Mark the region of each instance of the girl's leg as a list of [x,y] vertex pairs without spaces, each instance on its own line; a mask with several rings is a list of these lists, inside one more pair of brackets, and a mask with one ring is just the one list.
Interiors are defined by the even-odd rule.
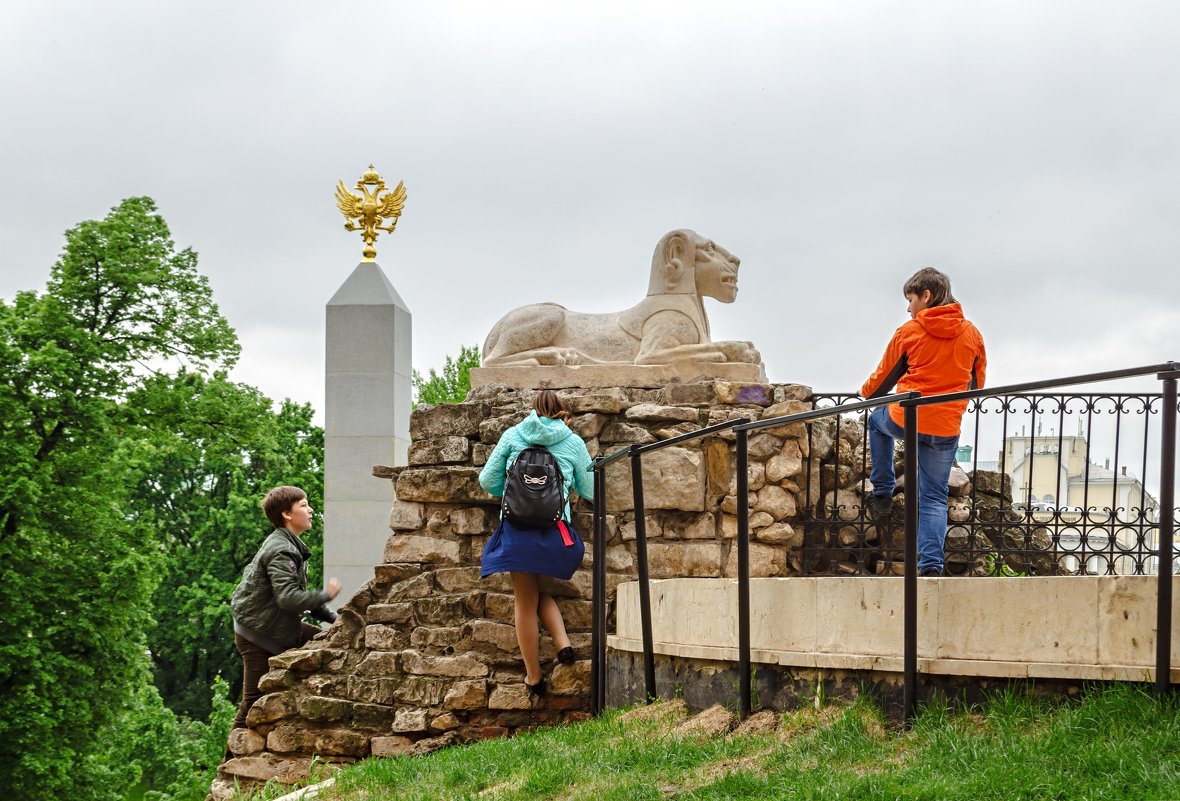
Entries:
[[538,628],[537,623],[539,599],[539,585],[537,575],[530,573],[511,572],[514,596],[515,625],[518,642],[526,670],[525,682],[534,685],[540,682],[543,677],[538,652]]
[[559,608],[554,598],[547,593],[541,593],[539,601],[539,613],[541,621],[553,640],[558,651],[570,646],[570,641],[564,625],[564,621]]

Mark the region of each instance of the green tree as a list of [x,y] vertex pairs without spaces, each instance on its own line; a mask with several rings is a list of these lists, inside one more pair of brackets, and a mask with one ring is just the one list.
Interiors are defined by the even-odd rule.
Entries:
[[149,198],[131,198],[117,205],[104,220],[83,222],[69,231],[45,293],[20,292],[13,302],[0,305],[0,486],[0,604],[8,624],[0,630],[0,782],[13,798],[120,798],[137,766],[119,770],[102,735],[143,697],[145,633],[151,625],[150,601],[167,565],[151,521],[129,513],[131,488],[126,479],[130,459],[136,458],[137,421],[126,412],[128,398],[143,389],[153,377],[185,365],[199,373],[231,365],[239,352],[235,335],[215,305],[206,279],[197,272],[195,252],[175,249],[167,226]]
[[441,375],[431,368],[427,379],[417,370],[412,370],[412,381],[416,398],[415,405],[421,404],[456,403],[462,402],[470,391],[470,369],[480,366],[480,352],[478,346],[474,345],[469,346],[463,345],[457,359],[447,356]]
[[208,722],[179,718],[166,708],[151,681],[144,682],[133,697],[131,702],[101,735],[112,747],[102,765],[95,766],[97,770],[121,769],[126,778],[120,798],[142,798],[146,801],[204,801],[222,758],[236,706],[229,698],[229,688],[223,680],[215,679],[212,689],[213,709]]
[[[228,381],[223,375],[206,376],[184,371],[174,376],[154,376],[128,398],[124,413],[141,428],[126,477],[131,486],[127,510],[138,523],[157,532],[165,567],[152,602],[157,625],[148,635],[157,686],[171,710],[198,721],[209,715],[213,680],[219,676],[238,692],[241,664],[235,651],[228,600],[244,568],[272,527],[259,509],[259,500],[273,485],[294,484],[304,488],[314,509],[322,510],[323,431],[312,423],[312,407],[286,401],[276,413],[270,400],[254,388]],[[306,535],[316,571],[321,565],[322,535],[318,527]]]

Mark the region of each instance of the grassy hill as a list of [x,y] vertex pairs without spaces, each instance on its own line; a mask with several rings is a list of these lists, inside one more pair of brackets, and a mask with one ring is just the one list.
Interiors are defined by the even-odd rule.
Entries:
[[321,790],[316,801],[355,801],[473,799],[482,801],[684,799],[859,799],[1180,799],[1180,704],[1174,696],[1162,703],[1144,688],[1123,685],[1089,690],[1080,700],[1038,700],[1025,693],[1007,692],[979,710],[953,712],[940,705],[928,706],[909,731],[887,722],[869,701],[785,713],[761,712],[733,730],[733,715],[718,707],[690,718],[681,702],[666,702],[625,712],[615,711],[583,724],[551,728],[516,737],[451,748],[421,758],[373,759],[338,772],[332,786]]

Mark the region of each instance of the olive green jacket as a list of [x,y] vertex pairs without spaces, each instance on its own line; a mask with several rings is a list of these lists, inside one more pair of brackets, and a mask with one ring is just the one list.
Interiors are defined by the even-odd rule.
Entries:
[[276,654],[305,642],[302,623],[302,614],[309,611],[313,617],[326,622],[333,622],[336,616],[326,605],[329,598],[327,591],[307,589],[306,561],[312,553],[303,541],[283,528],[278,528],[266,538],[252,561],[243,571],[243,578],[234,591],[231,602],[235,632],[268,651]]

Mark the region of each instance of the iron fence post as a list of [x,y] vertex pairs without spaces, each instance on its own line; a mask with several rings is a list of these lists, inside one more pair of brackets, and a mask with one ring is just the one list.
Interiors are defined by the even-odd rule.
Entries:
[[640,601],[640,610],[644,668],[645,703],[650,703],[656,698],[656,691],[649,580],[648,558],[642,476],[641,454],[637,452],[637,447],[633,445],[630,457],[633,488],[633,502],[635,518],[637,561]]
[[1176,448],[1177,386],[1175,373],[1163,374],[1160,508],[1161,512],[1158,543],[1159,557],[1157,603],[1157,617],[1156,692],[1161,695],[1169,692],[1171,687],[1171,647],[1173,571],[1175,454]]
[[737,554],[738,626],[738,672],[740,707],[740,718],[744,720],[750,715],[752,703],[751,670],[750,596],[749,534],[748,447],[748,432],[740,428],[736,433]]
[[594,511],[592,591],[591,693],[591,713],[598,717],[606,707],[605,619],[605,555],[606,551],[605,522],[605,470],[602,464],[602,457],[597,457],[593,469],[595,478],[593,504]]
[[904,524],[904,649],[903,670],[904,674],[903,709],[904,719],[907,725],[913,721],[916,709],[917,675],[917,578],[918,479],[917,407],[903,403],[905,455],[904,468],[905,485]]

